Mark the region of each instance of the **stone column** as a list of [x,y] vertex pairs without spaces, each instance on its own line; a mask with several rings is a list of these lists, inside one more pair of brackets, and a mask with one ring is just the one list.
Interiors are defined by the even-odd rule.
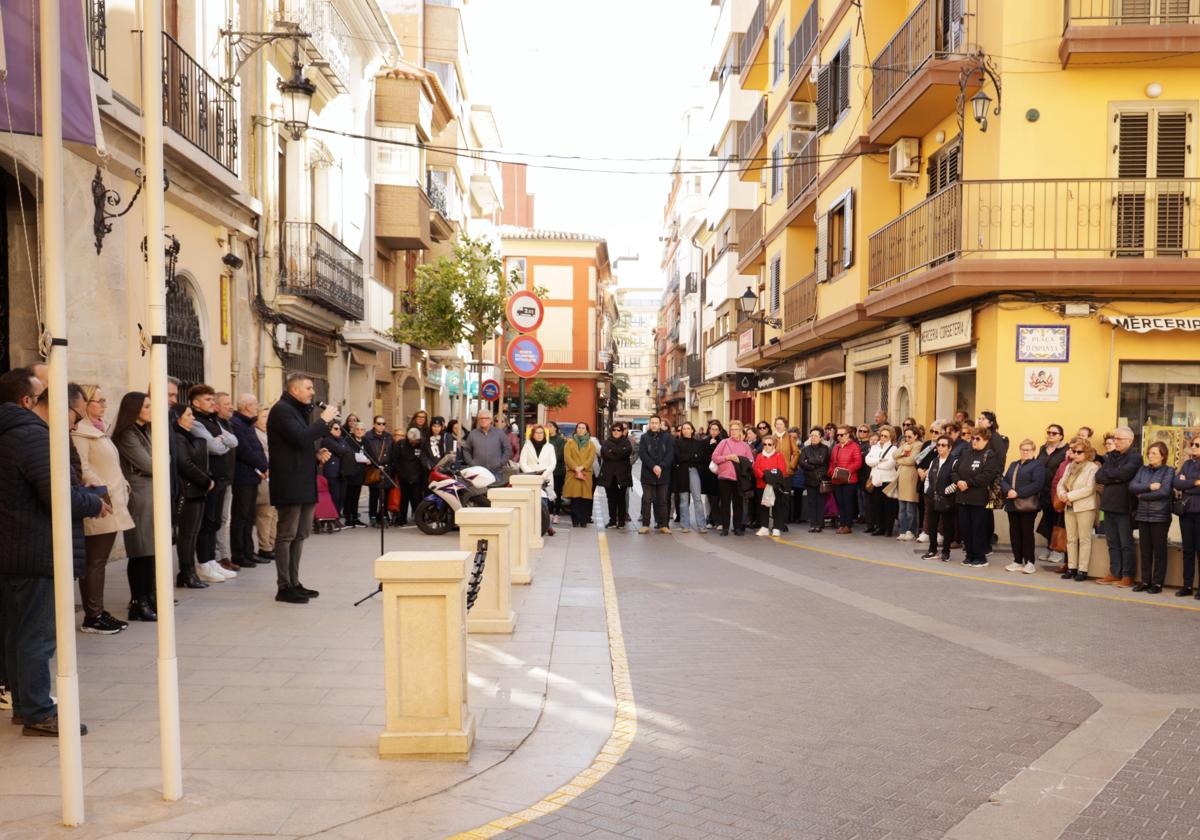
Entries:
[[513,543],[514,551],[511,560],[511,578],[513,584],[522,585],[530,584],[533,576],[529,560],[529,541],[528,532],[533,522],[532,513],[531,496],[526,488],[494,488],[488,491],[488,497],[492,505],[513,508],[517,513],[518,522],[516,529],[518,537]]
[[490,507],[486,508],[464,508],[456,513],[456,521],[460,534],[460,547],[474,555],[479,539],[487,540],[488,548],[481,583],[477,598],[467,615],[467,632],[472,633],[513,633],[516,619],[511,608],[511,560],[518,537],[518,512],[508,507]]
[[539,550],[544,548],[544,540],[541,533],[541,513],[543,478],[539,475],[514,475],[509,478],[512,488],[525,489],[531,494],[531,501],[534,526],[531,530],[531,539],[529,543],[529,549]]
[[475,736],[475,722],[467,706],[466,679],[466,582],[475,552],[449,551],[422,551],[418,552],[392,552],[376,560],[375,575],[382,585],[385,655],[386,727],[379,740],[380,757],[420,758],[427,757],[467,759]]

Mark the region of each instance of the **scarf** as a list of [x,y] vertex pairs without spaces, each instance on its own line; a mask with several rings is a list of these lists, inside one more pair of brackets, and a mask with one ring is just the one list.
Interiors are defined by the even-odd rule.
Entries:
[[539,457],[543,448],[546,444],[546,440],[539,441],[531,438],[530,441],[536,453]]
[[581,451],[590,444],[591,440],[590,436],[586,435],[581,436],[579,435],[573,435],[571,439],[574,440]]

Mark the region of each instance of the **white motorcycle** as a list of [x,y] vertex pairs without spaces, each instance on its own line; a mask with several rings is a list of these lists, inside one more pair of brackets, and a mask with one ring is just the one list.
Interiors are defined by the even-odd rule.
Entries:
[[435,535],[444,534],[454,527],[456,512],[465,507],[489,507],[490,503],[487,497],[487,490],[497,485],[497,479],[491,471],[483,467],[464,467],[460,469],[451,466],[455,456],[449,453],[435,465],[430,474],[427,496],[417,505],[414,516],[416,525],[424,534]]

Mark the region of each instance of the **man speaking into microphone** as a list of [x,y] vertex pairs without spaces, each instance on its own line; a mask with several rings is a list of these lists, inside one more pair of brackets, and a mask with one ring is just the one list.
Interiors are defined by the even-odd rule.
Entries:
[[279,511],[275,552],[278,591],[275,600],[284,603],[303,604],[320,595],[317,591],[303,587],[298,576],[303,544],[311,531],[312,517],[317,499],[317,472],[319,455],[315,445],[328,433],[329,423],[338,415],[336,406],[325,406],[317,418],[312,420],[314,391],[312,379],[304,374],[292,373],[287,377],[284,396],[270,409],[267,421],[270,503]]

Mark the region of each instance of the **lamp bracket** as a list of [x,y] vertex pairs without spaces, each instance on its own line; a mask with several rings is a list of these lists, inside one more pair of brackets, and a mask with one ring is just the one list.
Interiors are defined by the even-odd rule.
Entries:
[[278,26],[282,28],[278,31],[266,32],[244,32],[234,30],[232,21],[228,21],[226,27],[219,30],[219,36],[228,40],[227,64],[228,76],[221,80],[221,84],[227,86],[236,86],[240,84],[238,74],[247,61],[260,49],[279,40],[289,39],[295,43],[295,49],[298,54],[300,40],[309,38],[311,35],[294,22],[279,21]]
[[[145,184],[145,178],[140,167],[134,171],[139,180],[135,192],[124,209],[113,213],[108,208],[119,208],[122,199],[116,191],[105,186],[101,169],[98,165],[91,186],[94,205],[93,233],[95,237],[96,253],[100,256],[104,237],[112,231],[112,220],[122,217],[130,211],[136,202]],[[170,181],[164,169],[164,191],[169,189]]]
[[754,323],[759,324],[773,328],[778,329],[782,327],[782,319],[755,314],[749,314],[746,319]]
[[[998,117],[1001,112],[1002,90],[1000,75],[990,56],[982,52],[977,52],[968,57],[968,64],[960,71],[959,88],[956,111],[960,137],[963,132],[966,108],[968,103],[967,92],[967,87],[973,77],[978,77],[981,90],[988,79],[992,82],[995,92],[995,105],[992,113]],[[986,117],[983,123],[986,131]]]

